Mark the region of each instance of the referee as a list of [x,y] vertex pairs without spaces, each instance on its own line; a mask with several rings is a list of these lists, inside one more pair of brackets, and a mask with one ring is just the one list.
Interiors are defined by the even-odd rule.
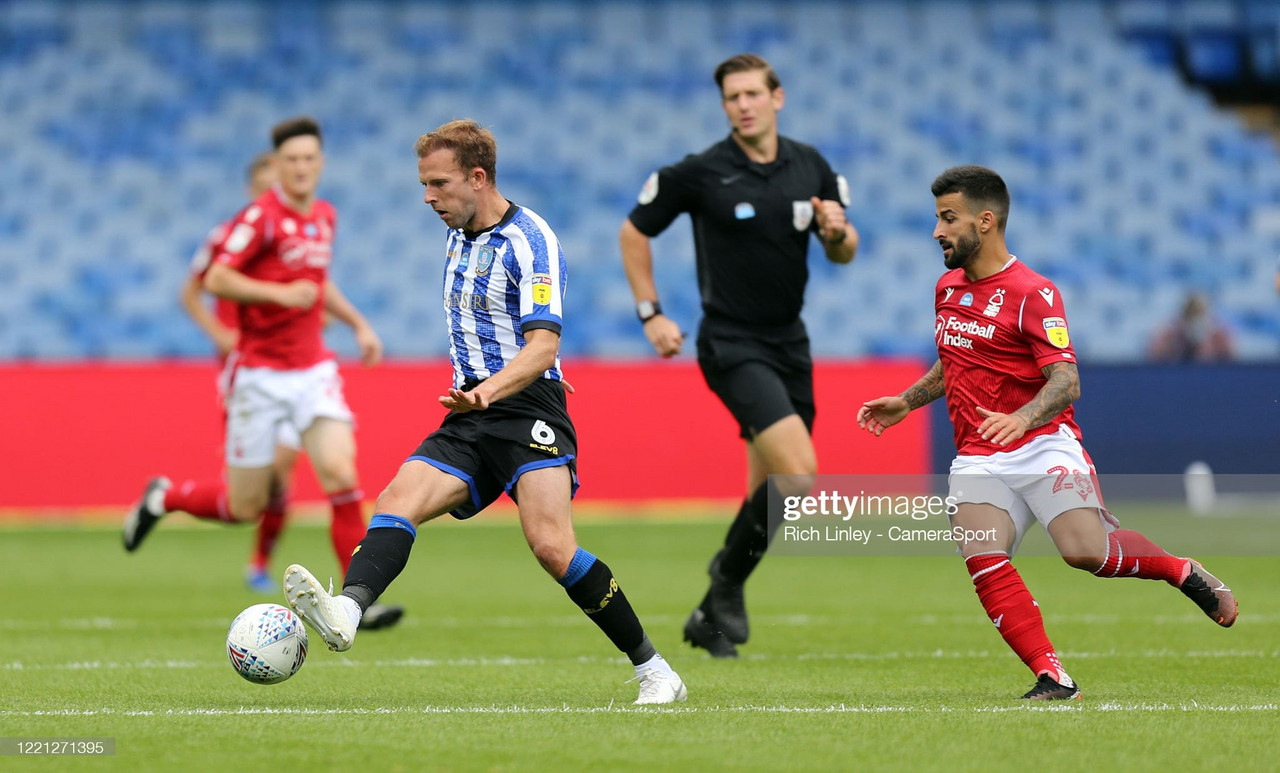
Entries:
[[703,316],[697,339],[698,361],[706,381],[736,419],[746,445],[749,475],[748,492],[721,548],[710,563],[710,589],[684,625],[685,640],[717,657],[734,657],[749,633],[742,586],[763,556],[768,544],[767,475],[788,473],[793,486],[816,475],[817,462],[811,436],[815,412],[809,339],[800,316],[808,276],[807,257],[810,232],[819,239],[829,260],[843,264],[854,260],[859,234],[844,216],[849,200],[847,183],[814,148],[778,135],[776,118],[786,99],[778,77],[767,61],[753,54],[739,54],[718,65],[714,75],[731,128],[730,136],[701,153],[650,174],[620,232],[621,255],[646,337],[663,358],[679,354],[685,341],[677,324],[663,314],[653,276],[650,239],[665,230],[680,213],[688,212],[692,218]]

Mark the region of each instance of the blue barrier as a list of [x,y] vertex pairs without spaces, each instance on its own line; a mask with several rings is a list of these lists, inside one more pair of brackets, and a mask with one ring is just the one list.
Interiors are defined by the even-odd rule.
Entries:
[[[1162,365],[1088,366],[1081,367],[1082,394],[1075,407],[1088,452],[1101,474],[1182,474],[1193,461],[1204,461],[1218,474],[1280,474],[1280,366],[1241,364],[1213,366]],[[956,451],[944,406],[938,403],[930,415],[934,470],[945,473]]]

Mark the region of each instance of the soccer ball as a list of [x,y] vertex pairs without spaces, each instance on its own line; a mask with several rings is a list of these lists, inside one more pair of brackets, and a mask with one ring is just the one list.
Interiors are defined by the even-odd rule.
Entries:
[[288,679],[300,669],[307,655],[308,637],[302,621],[293,611],[277,604],[263,603],[251,606],[239,614],[231,624],[226,641],[227,651],[231,664],[238,674],[248,681],[260,684],[275,684]]

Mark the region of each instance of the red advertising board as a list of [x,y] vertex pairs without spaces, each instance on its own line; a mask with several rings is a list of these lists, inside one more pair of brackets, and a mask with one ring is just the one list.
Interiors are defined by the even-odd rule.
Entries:
[[[219,475],[222,457],[220,415],[216,402],[213,368],[204,362],[160,362],[137,364],[0,365],[0,508],[123,507],[135,499],[148,477],[201,478]],[[745,453],[729,414],[707,389],[693,361],[565,361],[565,373],[577,390],[568,403],[579,434],[581,501],[629,501],[741,497],[745,486]],[[923,372],[926,365],[913,359],[817,363],[815,381],[818,414],[815,436],[821,473],[922,473],[929,465],[929,433],[926,421],[912,419],[877,440],[856,428],[855,413],[864,399],[901,391]],[[372,500],[425,435],[437,427],[445,411],[436,400],[449,384],[450,368],[445,361],[393,362],[368,371],[348,362],[343,365],[348,400],[357,415],[358,460],[362,486]],[[295,501],[320,499],[314,478],[304,470],[296,479]]]

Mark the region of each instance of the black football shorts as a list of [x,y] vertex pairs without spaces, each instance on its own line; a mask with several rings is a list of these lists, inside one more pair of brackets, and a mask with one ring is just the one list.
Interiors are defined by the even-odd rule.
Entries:
[[[495,403],[485,410],[463,413],[449,412],[439,429],[424,439],[408,460],[423,461],[466,482],[471,491],[471,501],[450,513],[457,519],[469,518],[493,503],[503,492],[516,499],[516,482],[526,471],[567,464],[572,478],[571,496],[578,488],[576,465],[576,431],[568,414],[564,391],[559,382],[540,379],[520,392]],[[465,389],[475,388],[475,382],[464,385]]]
[[811,433],[816,412],[813,392],[813,369],[808,338],[802,325],[787,330],[755,333],[751,330],[703,319],[697,340],[698,361],[706,383],[730,411],[739,425],[741,438],[750,440],[777,421],[793,414],[799,415]]

